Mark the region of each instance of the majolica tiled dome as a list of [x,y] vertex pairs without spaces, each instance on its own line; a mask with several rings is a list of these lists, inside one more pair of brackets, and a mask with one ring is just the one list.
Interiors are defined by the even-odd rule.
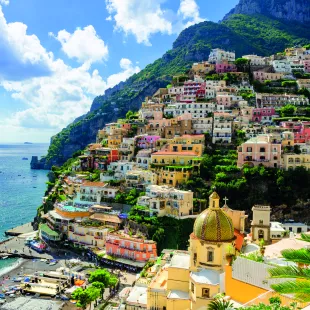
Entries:
[[194,235],[198,238],[202,240],[214,242],[223,242],[232,240],[234,237],[234,230],[232,220],[219,207],[219,197],[217,193],[213,192],[210,197],[210,203],[209,208],[204,211],[199,215],[195,221],[194,226]]

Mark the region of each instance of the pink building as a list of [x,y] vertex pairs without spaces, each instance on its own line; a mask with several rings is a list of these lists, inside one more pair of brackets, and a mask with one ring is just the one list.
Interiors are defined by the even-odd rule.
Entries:
[[260,71],[254,71],[253,74],[254,80],[259,80],[257,81],[263,82],[267,80],[272,80],[270,81],[279,80],[285,75],[282,73],[272,73]]
[[138,238],[131,237],[124,233],[120,231],[108,234],[106,238],[106,254],[110,255],[123,258],[141,262],[145,262],[151,259],[155,259],[157,256],[157,251],[156,242],[151,240],[146,240]]
[[230,107],[232,103],[232,99],[231,95],[227,94],[228,95],[218,95],[216,96],[216,100],[218,105],[224,105],[226,107]]
[[160,140],[160,136],[156,135],[143,135],[139,136],[136,136],[136,146],[141,149],[154,148],[155,148],[157,139],[158,140],[159,138]]
[[269,108],[255,108],[253,109],[252,120],[254,122],[271,123],[272,121],[272,115],[273,117],[276,113],[275,112],[275,108],[271,107]]
[[270,135],[259,135],[258,137],[252,138],[244,143],[238,147],[238,157],[237,166],[241,168],[245,164],[252,166],[256,166],[260,164],[264,165],[266,167],[270,167],[279,168],[281,164],[281,141],[277,140],[274,136]]
[[304,68],[305,68],[305,72],[310,73],[310,60],[303,60]]
[[196,98],[205,98],[206,86],[205,82],[201,82],[191,81],[192,80],[184,82],[184,89],[182,94],[178,95],[177,96],[177,101],[190,102],[196,101]]
[[221,64],[216,64],[216,69],[215,67],[216,73],[222,73],[233,72],[237,72],[237,68],[234,64],[224,63],[219,63]]
[[303,122],[299,131],[298,132],[294,132],[294,142],[297,143],[306,143],[310,142],[310,122]]

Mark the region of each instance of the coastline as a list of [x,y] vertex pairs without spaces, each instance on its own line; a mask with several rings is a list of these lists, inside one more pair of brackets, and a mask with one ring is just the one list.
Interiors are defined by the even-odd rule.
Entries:
[[[17,260],[11,264],[13,265],[9,265],[1,269],[0,270],[0,277],[6,276],[10,274],[15,272],[16,269],[21,269],[22,266],[26,263],[26,259],[20,258],[13,258],[11,259]],[[9,257],[8,259],[10,259]]]

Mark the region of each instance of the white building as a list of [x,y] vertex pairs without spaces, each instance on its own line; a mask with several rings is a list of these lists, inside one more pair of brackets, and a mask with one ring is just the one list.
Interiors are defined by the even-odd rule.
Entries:
[[202,134],[207,132],[211,134],[212,132],[213,117],[209,117],[207,118],[192,119],[192,128],[193,134]]
[[122,161],[119,161],[115,162],[111,162],[108,166],[108,171],[113,171],[114,173],[114,178],[117,180],[125,179],[125,176],[127,172],[133,170],[134,166],[135,166],[135,162]]
[[289,221],[289,222],[282,223],[282,227],[287,231],[290,232],[294,232],[296,234],[304,233],[308,231],[308,227],[307,224],[302,223],[298,222]]
[[143,149],[138,152],[136,156],[136,165],[141,168],[147,169],[148,168],[151,161],[151,155],[152,151],[149,149]]
[[285,59],[281,59],[283,60],[274,60],[272,63],[272,65],[275,71],[275,72],[279,73],[277,72],[291,73],[291,67],[289,61]]
[[209,57],[208,61],[211,63],[219,64],[223,62],[223,61],[234,62],[235,60],[235,52],[232,52],[226,51],[222,49],[216,48],[217,49],[212,49],[209,55]]
[[172,216],[176,217],[187,216],[192,214],[193,206],[193,192],[189,191],[185,191],[179,190],[175,188],[164,185],[151,185],[146,188],[146,195],[138,197],[137,205],[145,206],[149,208],[151,215],[164,216]]
[[213,124],[212,143],[217,143],[221,142],[226,143],[231,143],[232,133],[232,118],[231,114],[223,112],[215,112],[214,115]]
[[250,65],[255,66],[262,66],[266,64],[265,60],[262,56],[254,55],[244,55],[241,57],[247,59],[251,61],[250,64]]

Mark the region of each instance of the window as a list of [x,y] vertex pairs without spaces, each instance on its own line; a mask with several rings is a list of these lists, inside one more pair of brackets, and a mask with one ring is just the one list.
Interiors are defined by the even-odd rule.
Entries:
[[252,147],[247,147],[247,152],[252,152]]
[[191,282],[191,291],[193,294],[195,290],[195,286],[194,283]]
[[265,152],[265,148],[263,147],[261,147],[260,150],[260,152]]
[[207,261],[209,262],[213,262],[214,258],[214,252],[213,248],[209,248],[207,252]]
[[263,225],[263,220],[259,220],[259,224],[262,225]]
[[202,288],[202,297],[206,298],[210,298],[210,289],[208,288]]

